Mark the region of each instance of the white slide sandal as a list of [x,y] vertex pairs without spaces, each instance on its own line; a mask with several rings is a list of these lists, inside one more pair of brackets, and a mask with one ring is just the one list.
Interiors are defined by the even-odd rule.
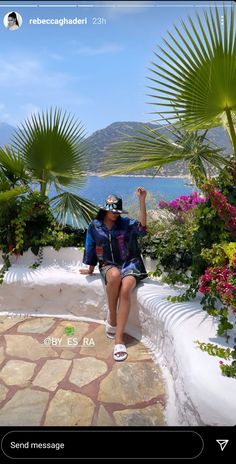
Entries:
[[108,321],[105,322],[105,327],[106,335],[107,337],[113,339],[115,338],[116,330],[116,326],[114,326],[110,325]]
[[125,345],[123,344],[116,344],[114,347],[113,353],[113,357],[115,361],[121,361],[125,360],[128,356],[127,350]]

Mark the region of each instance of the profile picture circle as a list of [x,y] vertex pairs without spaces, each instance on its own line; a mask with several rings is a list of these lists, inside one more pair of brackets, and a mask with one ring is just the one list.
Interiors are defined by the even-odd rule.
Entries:
[[8,30],[13,31],[14,31],[20,28],[22,24],[22,18],[20,14],[18,12],[14,11],[9,11],[4,17],[3,21],[4,25]]

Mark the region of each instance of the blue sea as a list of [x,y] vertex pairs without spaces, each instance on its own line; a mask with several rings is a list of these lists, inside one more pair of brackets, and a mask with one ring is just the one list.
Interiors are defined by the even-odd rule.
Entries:
[[188,184],[190,179],[184,178],[154,178],[150,177],[118,176],[107,177],[89,176],[86,184],[83,188],[78,190],[78,195],[87,199],[96,204],[103,204],[107,195],[113,193],[123,198],[125,207],[127,208],[130,201],[135,200],[135,191],[138,187],[142,186],[151,194],[150,197],[155,202],[163,199],[170,200],[182,195],[188,195],[197,188]]

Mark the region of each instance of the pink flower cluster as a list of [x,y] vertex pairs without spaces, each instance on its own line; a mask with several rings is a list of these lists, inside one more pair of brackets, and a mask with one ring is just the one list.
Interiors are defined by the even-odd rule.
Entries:
[[232,307],[233,311],[236,311],[236,272],[235,272],[227,267],[220,268],[218,267],[208,267],[203,275],[199,278],[199,291],[205,294],[210,293],[220,298],[223,303]]
[[197,192],[194,192],[187,196],[181,196],[171,201],[166,201],[162,200],[158,203],[158,207],[161,208],[166,208],[170,210],[175,213],[184,212],[186,212],[196,207],[199,203],[203,203],[207,200],[204,197]]
[[226,227],[231,233],[235,233],[236,229],[236,208],[229,203],[228,203],[227,199],[217,188],[210,184],[206,184],[203,188],[210,200],[212,205],[215,209],[218,215],[224,222]]

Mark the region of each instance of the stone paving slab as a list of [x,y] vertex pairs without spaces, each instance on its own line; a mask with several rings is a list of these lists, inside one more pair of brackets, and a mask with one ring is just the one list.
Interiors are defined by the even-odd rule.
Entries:
[[0,379],[4,381],[6,385],[24,385],[32,378],[34,370],[36,366],[36,364],[35,363],[27,362],[20,360],[9,360],[0,371]]
[[129,357],[123,362],[114,362],[112,354],[114,341],[105,336],[104,325],[93,322],[70,321],[51,317],[14,317],[0,316],[0,425],[14,426],[49,426],[143,426],[165,425],[165,410],[167,398],[165,386],[159,366],[153,362],[151,354],[143,344],[127,335],[125,341]]
[[42,425],[58,426],[56,425],[65,426],[87,426],[91,425],[92,420],[95,407],[95,404],[88,396],[68,390],[61,390],[63,389],[57,391],[50,404],[49,407],[44,424]]
[[39,426],[41,422],[41,419],[47,404],[49,394],[45,392],[33,390],[28,388],[23,390],[18,390],[10,400],[6,402],[1,409],[0,414],[0,424],[6,426]]
[[0,317],[0,333],[2,333],[6,332],[6,331],[20,322],[25,321],[23,320],[28,319],[25,317],[15,316],[13,317]]
[[50,318],[37,317],[30,320],[28,320],[18,325],[17,330],[17,332],[22,333],[43,333],[48,331],[54,324],[54,319]]
[[119,426],[156,426],[165,425],[163,419],[163,408],[160,404],[156,404],[158,405],[149,406],[145,408],[133,409],[127,409],[119,411],[115,411],[113,414],[115,418],[116,424]]
[[25,335],[19,335],[15,334],[13,335],[9,334],[4,336],[6,344],[6,355],[17,358],[24,358],[30,360],[38,360],[43,357],[47,358],[54,357],[58,356],[54,349],[50,347],[44,345],[36,340],[34,337]]
[[81,387],[91,382],[99,377],[104,374],[107,370],[107,366],[105,362],[91,357],[87,357],[80,359],[75,359],[73,362],[73,368],[69,379],[71,383]]
[[98,396],[98,400],[107,403],[119,403],[129,405],[134,405],[138,403],[151,400],[156,397],[164,395],[165,392],[163,384],[160,378],[160,372],[158,368],[151,363],[142,361],[134,363],[129,362],[123,363],[118,363],[113,366],[112,370],[100,384],[100,387]]
[[32,383],[36,386],[41,387],[47,390],[55,391],[60,383],[64,378],[71,364],[71,360],[56,359],[58,360],[47,360],[41,369]]

